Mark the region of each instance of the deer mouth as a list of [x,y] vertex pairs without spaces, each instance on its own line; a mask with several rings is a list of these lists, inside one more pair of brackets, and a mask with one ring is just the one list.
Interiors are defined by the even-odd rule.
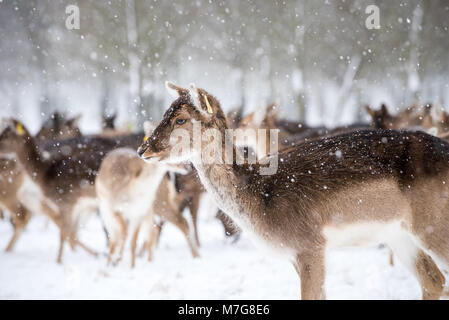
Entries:
[[160,152],[151,152],[150,150],[146,149],[139,149],[138,152],[139,157],[145,161],[149,162],[150,161],[152,162],[158,160],[162,157],[163,153],[162,151]]

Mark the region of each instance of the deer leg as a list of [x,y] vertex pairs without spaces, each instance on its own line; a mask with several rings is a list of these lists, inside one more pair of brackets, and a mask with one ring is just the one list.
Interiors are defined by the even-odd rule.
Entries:
[[97,252],[86,245],[82,242],[76,239],[74,241],[75,245],[79,246],[89,254],[95,257],[98,257],[98,252]]
[[12,220],[11,220],[14,228],[14,232],[12,237],[9,242],[5,250],[7,252],[11,252],[13,249],[17,240],[27,224],[31,216],[28,210],[20,204],[18,204],[16,209],[15,211],[11,211],[12,213]]
[[127,236],[127,226],[125,221],[120,215],[116,213],[115,216],[117,219],[117,220],[119,223],[121,231],[120,234],[120,241],[119,256],[117,260],[117,262],[121,261],[122,260],[124,248]]
[[162,220],[159,224],[155,225],[151,223],[149,223],[148,234],[148,238],[145,240],[143,245],[140,250],[138,255],[139,257],[143,257],[144,253],[153,250],[148,247],[152,245],[155,246],[159,243],[160,237],[160,232],[162,228],[162,226],[164,222]]
[[393,242],[390,246],[394,252],[394,253],[416,278],[420,283],[422,290],[422,298],[427,300],[432,299],[439,299],[444,289],[445,279],[443,275],[431,257],[425,253],[422,249],[418,247],[408,234],[404,233],[405,234],[399,234],[397,241]]
[[62,262],[63,251],[64,245],[66,238],[66,233],[63,227],[61,227],[60,232],[60,240],[58,253],[57,262],[59,264],[63,263]]
[[390,248],[389,253],[389,264],[392,266],[394,266],[394,259],[393,252]]
[[159,245],[161,233],[163,226],[165,222],[161,220],[156,226],[155,224],[152,232],[156,232],[156,237],[154,245],[157,246]]
[[294,264],[295,268],[299,275],[301,283],[301,299],[306,300],[312,300],[325,299],[324,283],[325,281],[325,266],[324,249],[317,249],[317,251],[311,252],[305,252],[297,254],[295,263]]
[[194,233],[196,244],[199,248],[200,242],[198,232],[198,226],[197,222],[198,218],[198,212],[200,200],[200,194],[197,194],[199,195],[195,195],[189,202],[189,205],[188,205],[192,220],[193,227],[194,229]]
[[161,229],[161,225],[156,225],[152,224],[150,225],[149,234],[150,232],[149,237],[147,245],[148,255],[148,260],[150,263],[153,259],[153,255],[154,249],[159,240],[160,233]]
[[196,243],[193,238],[191,234],[189,226],[187,220],[182,216],[182,212],[179,210],[174,209],[176,208],[169,208],[166,213],[165,218],[170,222],[174,224],[185,236],[193,257],[195,258],[200,256],[198,252],[198,249]]
[[132,235],[131,242],[131,252],[132,256],[131,263],[131,268],[134,268],[135,266],[136,253],[137,241],[139,232],[141,225],[142,224],[138,224],[137,227],[134,228],[134,231]]
[[239,237],[240,237],[241,231],[233,222],[229,216],[225,214],[222,210],[218,209],[216,216],[217,219],[220,220],[224,228],[226,238],[227,237],[234,237],[233,243],[237,241],[238,241]]
[[416,259],[415,266],[422,288],[422,296],[424,300],[435,300],[440,298],[443,293],[445,281],[445,277],[444,276],[431,257],[424,252],[425,251],[420,250]]
[[107,261],[107,265],[110,265],[111,261],[112,263],[112,258],[114,253],[117,246],[117,240],[115,239],[110,239],[109,244],[109,251]]

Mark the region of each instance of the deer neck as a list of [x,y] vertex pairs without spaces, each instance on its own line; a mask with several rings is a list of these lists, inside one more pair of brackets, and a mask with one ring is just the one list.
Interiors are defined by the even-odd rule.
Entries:
[[19,146],[15,153],[17,158],[22,165],[28,175],[36,182],[42,182],[46,166],[37,150],[38,147],[35,143],[33,138],[29,137],[26,141]]
[[[200,156],[196,156],[192,159],[192,163],[197,171],[200,179],[209,194],[211,194],[219,208],[227,214],[241,226],[245,227],[250,226],[249,207],[248,199],[252,198],[245,182],[247,180],[236,169],[236,163],[232,164],[226,163],[224,158],[225,152],[225,137],[222,144],[222,161],[216,161],[212,163],[206,163]],[[236,158],[244,156],[233,145],[233,152]],[[233,144],[232,140],[227,143]]]

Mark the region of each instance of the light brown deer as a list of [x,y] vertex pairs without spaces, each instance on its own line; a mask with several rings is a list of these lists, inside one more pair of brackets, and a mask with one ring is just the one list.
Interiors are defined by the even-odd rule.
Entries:
[[[154,219],[152,219],[152,214],[146,215],[146,221],[150,226],[148,234],[148,239],[145,244],[148,251],[148,260],[151,261],[153,256],[153,249],[158,239],[161,228],[162,225],[168,222],[177,227],[185,236],[188,245],[194,258],[199,257],[198,248],[198,241],[195,242],[197,234],[192,232],[187,221],[183,216],[183,211],[185,207],[190,205],[187,202],[191,200],[190,196],[186,196],[187,189],[177,194],[175,183],[171,177],[173,173],[165,175],[157,191],[155,199],[151,211],[153,213],[159,218],[159,223],[155,223]],[[195,232],[195,222],[192,220],[193,228],[193,232]],[[187,175],[183,174],[176,174],[182,177]]]
[[26,207],[27,200],[32,200],[27,197],[30,193],[30,191],[26,182],[28,178],[25,173],[21,165],[12,157],[0,157],[0,207],[6,210],[10,213],[10,220],[14,230],[13,234],[5,250],[9,252],[12,251],[17,240],[31,217],[30,210]]
[[[185,234],[194,256],[198,256],[196,246],[185,219],[178,223],[179,207],[175,207],[171,204],[176,193],[173,185],[171,189],[164,178],[169,168],[162,164],[147,164],[138,157],[133,149],[122,148],[110,152],[102,162],[96,181],[96,189],[100,205],[100,213],[109,235],[109,247],[108,264],[121,261],[126,240],[130,235],[131,257],[131,267],[135,266],[137,240],[140,228],[145,219],[150,220],[149,253],[149,258],[152,259],[152,251],[156,237],[152,235],[153,231],[152,224],[154,213],[158,213],[160,217],[166,217],[170,221],[175,223]],[[160,201],[167,201],[168,207],[157,203]]]
[[[270,129],[278,130],[278,136],[281,141],[285,140],[290,134],[284,130],[276,127],[276,122],[279,116],[279,111],[278,107],[274,102],[265,107],[251,113],[242,118],[238,125],[238,128],[244,131],[248,130],[252,130],[255,134],[246,135],[246,141],[236,141],[236,145],[239,147],[248,146],[254,150],[259,158],[267,156],[270,149]],[[258,143],[257,138],[259,138],[256,133],[258,129],[265,129],[265,145],[261,143]]]
[[[435,261],[443,268],[449,268],[449,144],[443,140],[422,132],[401,132],[389,130],[362,130],[301,143],[272,156],[280,158],[276,174],[260,175],[261,165],[247,165],[227,164],[225,158],[212,163],[206,162],[201,155],[206,145],[202,144],[200,149],[191,149],[188,158],[194,165],[207,191],[215,198],[218,205],[245,231],[275,250],[284,254],[292,260],[301,280],[301,298],[306,299],[325,299],[324,285],[326,269],[325,264],[326,251],[335,247],[386,243],[417,278],[421,285],[424,299],[436,299],[440,297],[445,280]],[[226,120],[218,100],[207,92],[192,85],[187,90],[167,82],[168,89],[177,96],[150,138],[137,150],[140,157],[148,162],[159,161],[174,163],[186,159],[187,155],[177,158],[178,153],[172,152],[177,144],[171,137],[174,129],[183,129],[190,133],[192,143],[197,139],[193,135],[195,124],[201,123],[201,134],[212,127],[221,133],[219,143],[224,148],[228,142],[232,144],[232,136],[224,134],[227,127]],[[240,156],[234,147],[234,155]]]
[[187,174],[182,174],[176,173],[174,179],[175,187],[177,194],[175,201],[176,201],[176,206],[180,206],[178,207],[181,214],[187,207],[191,216],[193,229],[196,243],[199,248],[200,244],[198,228],[198,219],[199,207],[201,198],[205,191],[198,177],[196,171],[193,167]]

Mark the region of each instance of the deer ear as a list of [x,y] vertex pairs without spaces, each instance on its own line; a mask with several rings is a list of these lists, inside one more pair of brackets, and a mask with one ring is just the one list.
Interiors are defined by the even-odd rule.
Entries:
[[189,91],[181,87],[177,86],[171,82],[167,81],[165,83],[165,86],[169,94],[175,99],[179,98],[182,95],[186,94]]
[[204,112],[204,110],[202,110],[200,99],[200,96],[198,90],[195,85],[196,84],[191,83],[189,86],[189,93],[191,97],[192,101],[194,105],[199,111]]
[[24,127],[21,122],[17,121],[18,120],[13,120],[14,129],[17,135],[18,134],[20,136],[24,136],[26,133],[26,131]]
[[[203,90],[201,90],[201,92],[196,88],[195,84],[191,83],[189,86],[189,93],[192,100],[193,104],[197,110],[204,114],[205,114],[207,110],[207,114],[212,115],[214,112],[211,104],[208,97],[207,93]],[[206,110],[204,110],[201,103],[201,99],[203,100],[206,107]]]
[[264,107],[264,101],[261,101],[260,104],[261,107],[252,114],[254,114],[253,119],[253,124],[257,126],[260,126],[265,118],[266,118],[268,109],[267,107]]
[[79,120],[80,120],[82,115],[80,114],[77,115],[72,118],[71,118],[65,122],[69,125],[69,126],[73,128],[78,126]]
[[367,105],[365,105],[365,108],[368,113],[370,116],[374,116],[375,112],[373,109],[372,109]]
[[276,118],[280,117],[279,116],[279,106],[278,108],[279,103],[277,102],[273,102],[268,105],[266,109],[266,114],[271,117]]

